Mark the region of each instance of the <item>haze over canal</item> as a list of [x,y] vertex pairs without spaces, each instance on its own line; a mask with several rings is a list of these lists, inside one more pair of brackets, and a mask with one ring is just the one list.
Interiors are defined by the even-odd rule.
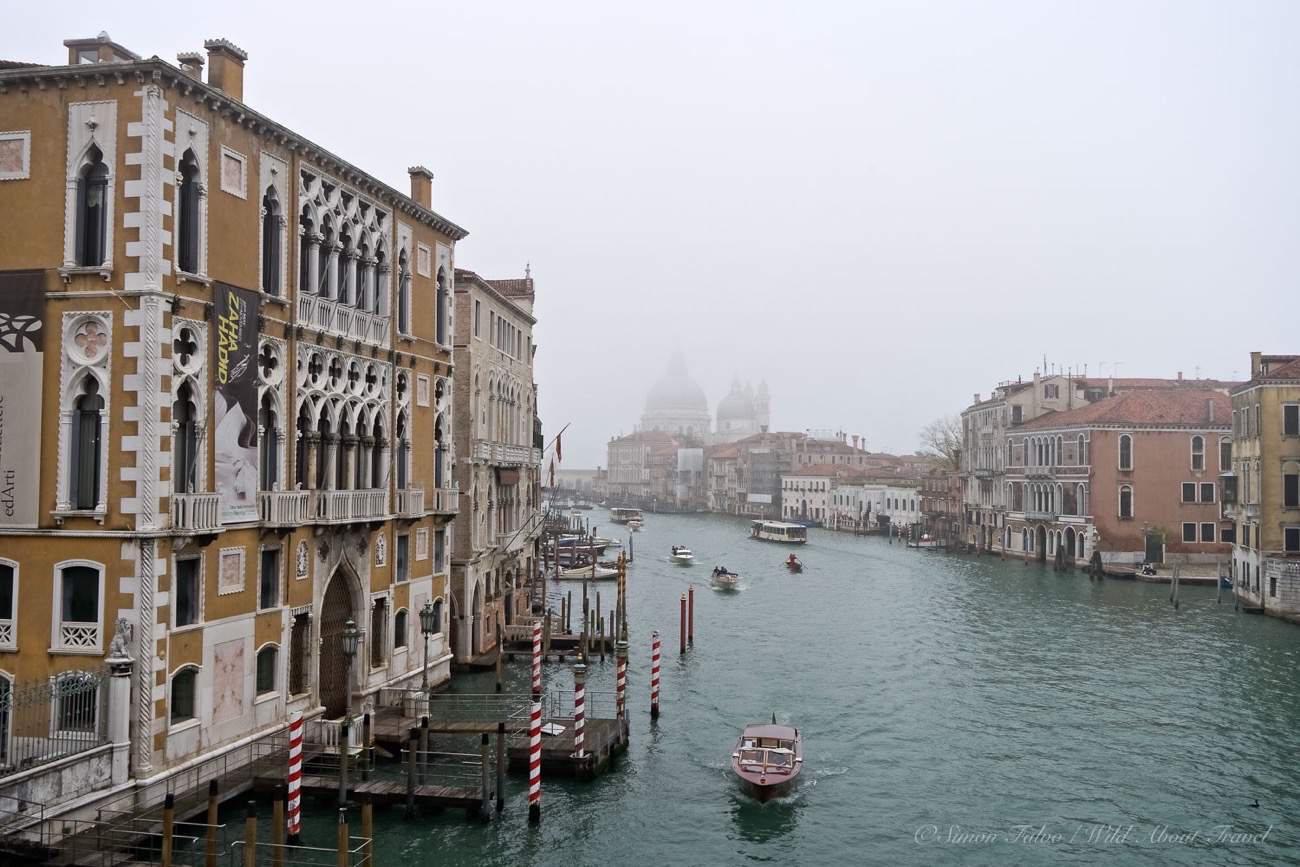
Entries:
[[[632,747],[613,773],[588,786],[545,778],[541,829],[528,830],[523,780],[512,775],[504,820],[480,826],[453,812],[408,823],[398,810],[375,813],[379,864],[706,864],[775,863],[988,864],[992,863],[1249,864],[1299,863],[1294,817],[1300,808],[1300,704],[1295,687],[1300,658],[1295,626],[1237,613],[1207,588],[1184,588],[1181,611],[1172,610],[1167,587],[1053,572],[1036,564],[914,551],[884,540],[811,530],[802,577],[785,573],[783,547],[748,540],[746,522],[725,517],[649,515],[635,542],[636,560],[629,573],[632,644],[629,670]],[[726,766],[739,727],[772,715],[803,730],[808,763],[799,792],[782,801],[759,806],[739,795]],[[649,639],[654,627],[664,634],[663,717],[652,727],[648,713]],[[697,585],[695,649],[677,657],[677,599],[691,581]],[[721,595],[708,589],[708,572],[718,562],[745,576],[742,593]],[[327,842],[333,830],[326,804],[308,804],[307,842]],[[698,565],[686,570],[666,562],[672,543],[694,548]],[[594,663],[593,690],[612,689],[613,660]],[[1272,825],[1262,842],[1214,842],[1226,825],[1239,834],[1260,834]],[[567,665],[547,664],[546,683],[572,687]],[[455,679],[457,691],[491,691],[489,677]],[[526,691],[526,663],[516,661],[508,672],[515,689]],[[588,514],[604,535],[615,529],[599,508]],[[613,606],[612,583],[601,587],[606,609]]]

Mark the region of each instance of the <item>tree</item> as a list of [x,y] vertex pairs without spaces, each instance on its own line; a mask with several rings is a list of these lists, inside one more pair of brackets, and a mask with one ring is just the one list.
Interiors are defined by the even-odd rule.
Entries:
[[945,468],[955,470],[960,469],[960,457],[962,442],[962,434],[960,418],[953,415],[938,418],[924,427],[920,432],[921,448],[920,453],[937,458]]

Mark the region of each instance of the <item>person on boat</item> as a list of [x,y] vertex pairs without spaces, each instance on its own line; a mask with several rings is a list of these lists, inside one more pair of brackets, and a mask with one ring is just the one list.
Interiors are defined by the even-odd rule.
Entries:
[[787,559],[787,563],[792,566],[800,565],[800,562],[795,554],[791,553]]

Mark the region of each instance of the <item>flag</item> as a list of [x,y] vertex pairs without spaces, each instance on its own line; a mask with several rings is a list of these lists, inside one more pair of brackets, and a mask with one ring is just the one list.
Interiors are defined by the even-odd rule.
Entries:
[[549,482],[548,487],[555,488],[555,461],[554,457],[550,463],[549,472]]
[[561,462],[562,462],[562,451],[561,440],[562,432],[561,434],[557,434],[555,448],[555,460]]

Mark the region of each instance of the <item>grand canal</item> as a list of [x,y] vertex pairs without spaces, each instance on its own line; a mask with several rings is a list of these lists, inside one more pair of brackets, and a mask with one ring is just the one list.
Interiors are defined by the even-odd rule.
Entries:
[[[1246,864],[1300,863],[1300,627],[1235,612],[1209,588],[1185,588],[1180,611],[1172,609],[1166,587],[1114,580],[1092,583],[1081,573],[1059,575],[1042,566],[905,549],[882,540],[811,530],[804,575],[790,577],[781,566],[783,548],[746,539],[746,522],[721,517],[648,515],[630,572],[632,748],[615,771],[590,785],[544,780],[543,823],[528,828],[522,779],[513,776],[505,815],[487,826],[468,822],[456,811],[407,822],[399,810],[376,813],[378,864],[551,865],[800,863],[957,864],[1047,863]],[[806,773],[798,793],[761,806],[743,799],[733,786],[725,763],[740,725],[773,715],[806,734]],[[649,638],[656,627],[665,635],[663,715],[655,725],[648,716]],[[697,586],[695,647],[682,659],[676,654],[677,599],[691,581]],[[307,842],[328,845],[334,831],[328,805],[308,803]],[[708,571],[718,562],[746,576],[742,592],[728,595],[708,590]],[[672,567],[665,557],[675,542],[694,548],[698,566]],[[595,664],[594,689],[611,688],[613,661]],[[458,691],[491,690],[491,679],[459,678]],[[546,680],[571,685],[567,667],[548,663]],[[516,662],[509,675],[516,689],[526,690],[526,665]]]

